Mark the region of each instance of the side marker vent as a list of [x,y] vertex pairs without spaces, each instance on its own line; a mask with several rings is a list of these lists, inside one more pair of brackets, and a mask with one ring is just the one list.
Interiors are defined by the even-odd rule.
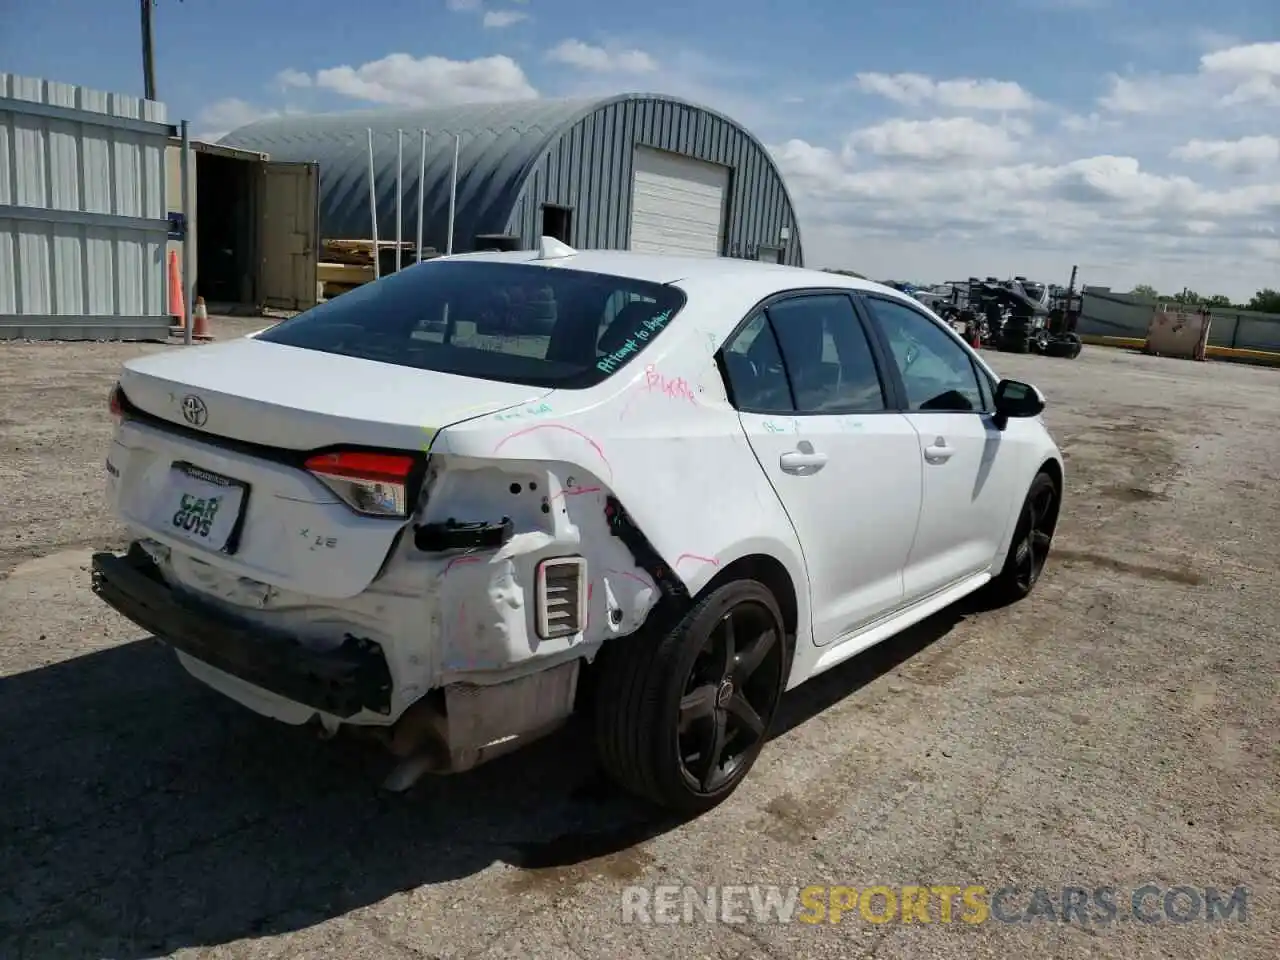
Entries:
[[545,560],[538,565],[536,579],[536,602],[537,630],[540,637],[545,640],[574,635],[582,631],[587,618],[587,561],[581,557],[564,557]]

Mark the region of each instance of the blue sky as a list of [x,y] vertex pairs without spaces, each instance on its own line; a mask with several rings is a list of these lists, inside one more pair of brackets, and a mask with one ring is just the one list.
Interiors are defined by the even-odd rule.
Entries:
[[[796,0],[784,5],[751,0],[611,5],[581,0],[344,0],[160,0],[155,14],[159,92],[174,119],[189,117],[200,134],[217,135],[265,114],[421,103],[641,91],[675,94],[716,107],[749,127],[771,148],[797,200],[809,262],[928,282],[976,273],[1042,275],[1062,283],[1076,262],[1086,281],[1126,289],[1139,282],[1247,297],[1261,286],[1280,286],[1280,27],[1274,0],[1229,0],[1210,6],[1182,0],[908,0],[882,5]],[[142,92],[137,3],[120,0],[1,0],[0,62],[5,70],[117,91]]]

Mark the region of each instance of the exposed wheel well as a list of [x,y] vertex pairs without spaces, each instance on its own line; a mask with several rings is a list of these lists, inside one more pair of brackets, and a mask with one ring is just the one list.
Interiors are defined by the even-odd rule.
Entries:
[[763,554],[753,554],[737,559],[723,568],[699,591],[699,597],[705,596],[725,583],[742,579],[751,579],[760,582],[772,592],[779,606],[788,635],[793,636],[798,632],[798,601],[795,587],[787,570],[776,558]]
[[[788,644],[792,643],[798,629],[798,603],[795,585],[785,567],[776,558],[763,554],[754,554],[739,558],[721,569],[695,596],[684,601],[688,605],[669,609],[664,602],[650,614],[651,621],[632,638],[641,635],[655,623],[664,623],[666,617],[678,617],[699,600],[726,583],[744,579],[756,580],[768,588],[775,598],[783,618]],[[575,710],[580,712],[594,700],[599,673],[599,658],[585,667],[579,679]],[[628,638],[619,638],[605,643],[600,656],[606,656],[611,643],[628,642]]]

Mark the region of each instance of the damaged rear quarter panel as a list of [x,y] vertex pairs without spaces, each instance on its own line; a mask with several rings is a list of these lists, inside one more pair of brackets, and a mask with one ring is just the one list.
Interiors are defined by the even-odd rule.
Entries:
[[[440,625],[444,679],[465,673],[514,667],[526,660],[536,670],[560,658],[593,653],[605,639],[637,630],[661,595],[649,572],[641,568],[622,541],[611,533],[605,515],[606,499],[615,497],[672,573],[694,596],[727,564],[749,554],[764,553],[783,563],[796,587],[800,634],[809,635],[808,599],[801,552],[792,526],[764,476],[729,402],[715,361],[716,332],[692,325],[670,331],[662,353],[652,348],[596,389],[554,392],[540,402],[449,427],[434,437],[427,504],[419,522],[513,520],[514,538],[499,551],[458,553],[438,580],[439,602],[432,605],[452,620]],[[586,628],[578,637],[541,642],[536,635],[532,592],[538,562],[547,557],[581,555],[588,561],[589,613]]]

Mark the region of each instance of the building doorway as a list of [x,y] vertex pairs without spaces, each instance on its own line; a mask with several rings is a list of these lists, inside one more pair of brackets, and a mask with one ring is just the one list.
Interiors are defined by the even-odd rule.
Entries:
[[570,239],[572,224],[572,208],[548,204],[544,204],[542,208],[542,225],[540,236],[548,236],[566,244],[570,244]]
[[235,304],[252,305],[257,303],[255,284],[258,252],[257,243],[256,175],[259,162],[210,152],[196,147],[194,153],[196,228],[196,294],[219,306]]

